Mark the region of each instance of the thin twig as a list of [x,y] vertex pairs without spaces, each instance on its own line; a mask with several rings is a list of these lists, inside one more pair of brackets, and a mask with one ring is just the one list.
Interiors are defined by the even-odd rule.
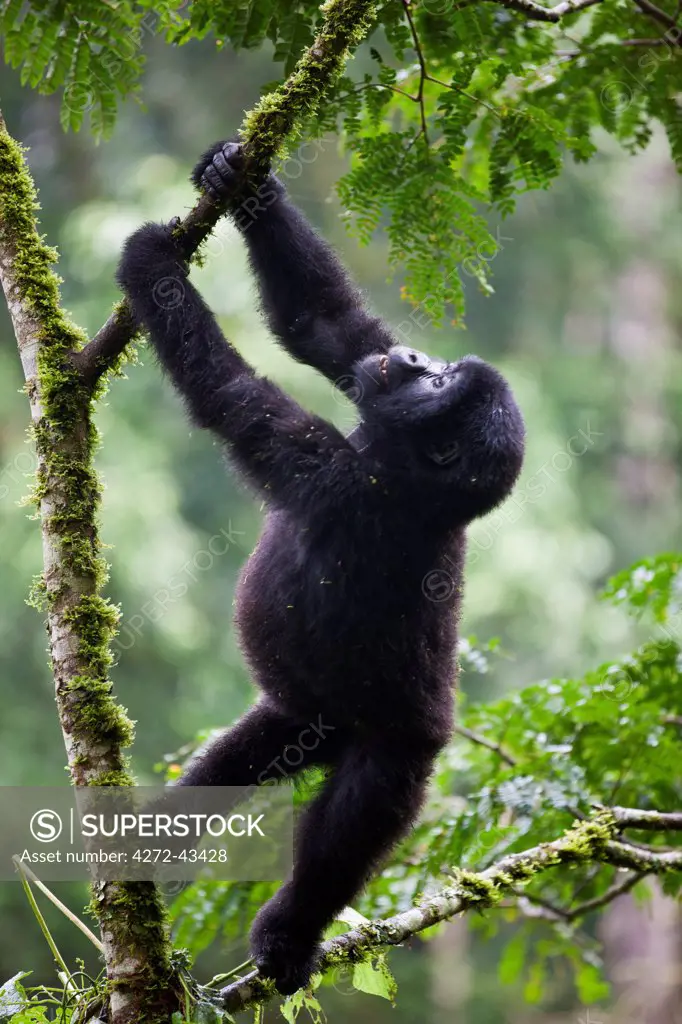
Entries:
[[634,0],[635,4],[639,8],[641,12],[668,28],[673,28],[676,24],[676,18],[668,14],[657,6],[650,0]]
[[397,87],[385,83],[373,82],[368,82],[366,83],[362,83],[352,90],[353,93],[360,93],[370,88],[379,89],[387,89],[413,102],[418,102],[419,98]]
[[454,731],[465,738],[478,745],[482,746],[495,753],[505,762],[511,766],[516,766],[517,760],[497,743],[464,726],[459,724],[455,724]]
[[[647,47],[670,46],[672,42],[664,37],[660,38],[654,38],[628,39],[618,41],[618,45],[625,47]],[[680,46],[679,41],[673,45]]]
[[417,55],[420,71],[420,79],[417,96],[420,107],[421,127],[421,131],[428,146],[429,140],[424,99],[424,86],[428,77],[425,59],[410,7],[411,0],[402,0],[403,6],[413,40],[413,46]]
[[[608,808],[617,824],[622,828],[632,828],[643,830],[665,831],[664,830],[678,831],[682,830],[682,812],[662,812],[632,808],[616,807]],[[595,805],[599,810],[599,805]]]
[[635,871],[621,883],[612,886],[605,893],[598,897],[588,900],[566,912],[566,915],[569,920],[574,920],[604,906],[613,901],[618,897],[628,892],[640,881],[647,876],[646,872],[639,872]]
[[104,946],[89,928],[64,904],[51,891],[32,871],[28,866],[22,863],[18,857],[14,857],[13,859],[18,869],[59,909],[61,913],[77,927],[90,941],[98,950],[102,954],[104,951]]
[[24,865],[16,858],[14,858],[15,864],[20,875],[22,885],[34,915],[50,949],[56,962],[64,973],[70,982],[70,972],[52,936],[45,920],[39,908],[32,891],[26,872]]
[[457,92],[474,103],[482,106],[486,108],[496,116],[500,117],[499,113],[494,106],[488,103],[481,98],[473,95],[455,83],[447,83],[427,73],[426,80],[447,89]]
[[560,921],[566,923],[570,921],[570,915],[568,911],[543,897],[535,894],[528,894],[522,892],[516,888],[512,888],[511,891],[517,898],[520,904],[524,902],[531,905],[544,913],[536,915],[555,922]]
[[[601,895],[571,908],[564,908],[539,895],[522,893],[517,889],[511,889],[518,901],[517,905],[528,917],[538,917],[555,923],[570,924],[592,912],[605,906],[628,892],[640,881],[647,876],[647,872],[639,872],[635,871],[622,882],[614,885]],[[528,905],[534,909],[530,912],[523,904]]]
[[[678,48],[682,47],[682,38],[676,41],[669,38],[667,32],[665,36],[654,38],[637,38],[617,40],[612,41],[613,45],[628,48],[644,47],[648,48],[653,47],[673,46]],[[555,62],[550,62],[543,67],[551,67],[553,64],[586,55],[589,51],[579,49],[574,51],[556,51],[557,55],[560,59]]]

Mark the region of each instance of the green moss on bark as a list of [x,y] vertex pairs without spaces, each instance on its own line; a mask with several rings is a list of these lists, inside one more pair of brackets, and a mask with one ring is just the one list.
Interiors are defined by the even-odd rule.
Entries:
[[503,892],[499,885],[480,874],[462,869],[458,869],[455,873],[454,893],[463,903],[463,909],[483,909],[492,907],[502,899]]
[[[124,963],[108,962],[109,990],[123,994],[133,986],[136,993],[143,992],[142,1002],[135,998],[135,1016],[118,1015],[115,1024],[168,1024],[172,1013],[182,1005],[176,970],[172,965],[166,934],[166,913],[158,888],[151,882],[119,882],[95,886],[89,909],[98,920],[103,933],[109,936],[109,949],[113,946]],[[134,964],[134,975],[129,972],[129,965]]]
[[320,7],[324,20],[323,26],[313,45],[305,52],[294,71],[280,87],[264,96],[253,110],[248,113],[242,125],[241,136],[255,155],[258,169],[267,170],[274,157],[298,134],[321,100],[342,72],[352,50],[364,39],[376,17],[376,5],[374,0],[348,0],[344,3],[337,0],[331,0]]
[[[98,532],[98,516],[101,486],[93,465],[98,436],[91,418],[96,397],[71,361],[71,352],[79,350],[88,339],[66,316],[60,305],[59,280],[53,269],[58,254],[36,233],[37,196],[20,147],[1,125],[0,130],[0,217],[3,240],[12,246],[12,277],[23,308],[39,328],[38,340],[37,380],[27,381],[28,397],[39,398],[41,416],[32,427],[39,463],[32,500],[41,508],[44,532],[56,551],[55,568],[34,587],[30,601],[59,617],[61,624],[71,627],[78,640],[78,672],[67,681],[64,690],[77,696],[68,706],[68,722],[62,708],[62,724],[83,741],[79,746],[101,751],[102,744],[111,744],[111,755],[105,773],[110,779],[112,771],[119,782],[131,783],[119,748],[130,744],[133,736],[132,724],[112,696],[107,674],[112,661],[110,645],[117,626],[118,611],[99,594],[107,578],[107,565],[102,556]],[[102,784],[85,757],[80,756],[75,780]]]

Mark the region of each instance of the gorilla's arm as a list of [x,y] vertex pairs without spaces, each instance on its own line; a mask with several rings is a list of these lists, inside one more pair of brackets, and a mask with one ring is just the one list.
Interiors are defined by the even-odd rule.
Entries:
[[[248,245],[250,261],[259,285],[262,301],[271,329],[293,357],[318,369],[334,383],[349,375],[355,362],[373,353],[387,351],[394,341],[385,323],[367,312],[360,295],[333,251],[311,226],[301,212],[288,200],[285,187],[271,174],[255,195],[247,198],[232,214]],[[195,185],[224,198],[233,195],[238,185],[241,166],[240,146],[230,142],[217,144],[205,153],[192,175]]]
[[370,316],[363,306],[361,299],[332,250],[314,230],[299,210],[290,203],[283,190],[276,201],[242,228],[271,329],[293,357],[318,369],[334,383],[349,375],[355,362],[375,352],[386,352],[394,342],[381,318]]
[[225,338],[206,304],[188,279],[187,268],[172,237],[172,225],[146,224],[127,240],[116,277],[126,293],[136,315],[147,330],[160,361],[184,399],[191,417],[200,427],[211,429],[226,442],[233,459],[245,474],[263,493],[287,504],[306,499],[304,483],[314,473],[326,470],[333,455],[341,449],[350,451],[347,441],[329,423],[306,412],[270,381],[259,376]]

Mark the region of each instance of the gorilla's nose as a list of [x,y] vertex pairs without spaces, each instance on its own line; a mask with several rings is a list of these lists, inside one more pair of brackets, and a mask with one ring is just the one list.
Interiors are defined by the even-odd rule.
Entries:
[[423,353],[405,346],[394,346],[390,352],[390,363],[394,365],[396,370],[405,376],[411,374],[419,374],[428,369],[431,361],[429,357]]
[[395,346],[390,349],[384,371],[385,377],[389,390],[413,379],[429,372],[438,373],[447,365],[437,359],[432,359],[427,355],[419,351],[403,346]]

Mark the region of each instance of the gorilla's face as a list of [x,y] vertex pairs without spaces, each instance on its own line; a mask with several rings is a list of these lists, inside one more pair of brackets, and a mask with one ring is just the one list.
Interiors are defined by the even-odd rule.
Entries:
[[508,384],[496,369],[475,356],[469,355],[451,364],[404,346],[394,346],[384,355],[371,355],[355,365],[355,376],[359,384],[357,403],[367,429],[382,451],[394,446],[411,456],[406,472],[422,469],[432,478],[439,479],[450,491],[457,490],[477,516],[492,508],[508,495],[521,469],[525,434],[522,417]]
[[454,406],[457,398],[471,382],[471,369],[475,364],[486,365],[472,355],[454,363],[448,363],[415,350],[401,346],[393,346],[386,355],[371,355],[356,365],[356,375],[360,385],[358,404],[363,411],[376,414],[385,421],[394,420],[397,426],[407,423],[417,424]]

